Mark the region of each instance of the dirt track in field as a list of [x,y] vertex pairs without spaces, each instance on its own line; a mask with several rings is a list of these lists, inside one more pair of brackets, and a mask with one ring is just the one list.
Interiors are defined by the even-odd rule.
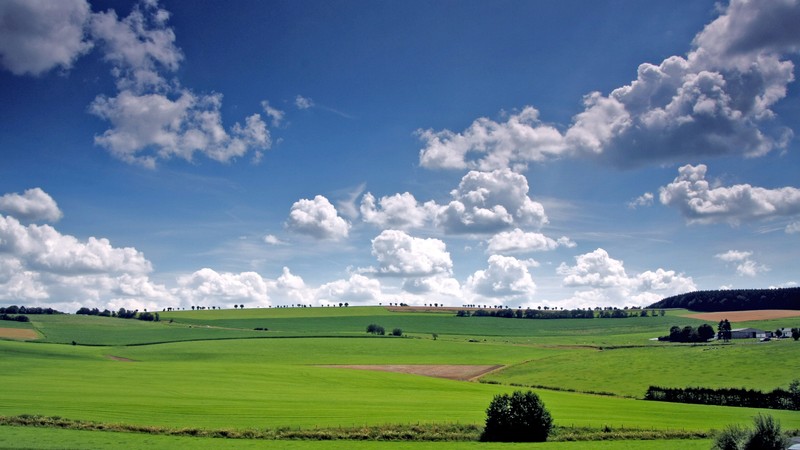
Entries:
[[703,320],[716,321],[727,319],[732,322],[736,322],[762,320],[779,319],[795,317],[800,317],[800,311],[796,310],[752,310],[750,311],[716,312],[710,313],[700,313],[688,315],[686,317]]
[[135,360],[127,358],[111,355],[106,355],[108,358],[116,361],[125,362],[135,362]]
[[38,339],[39,337],[38,333],[34,329],[14,328],[0,328],[0,338],[14,339],[21,340],[27,340]]
[[502,365],[327,365],[323,367],[381,371],[411,374],[465,381],[474,379],[480,376],[503,367]]

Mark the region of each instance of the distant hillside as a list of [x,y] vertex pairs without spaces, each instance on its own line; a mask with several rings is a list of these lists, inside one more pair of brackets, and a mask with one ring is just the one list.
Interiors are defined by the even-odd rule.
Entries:
[[795,288],[724,290],[698,291],[682,294],[666,298],[649,306],[648,308],[681,308],[703,312],[732,311],[773,309],[785,309],[800,310],[800,287]]

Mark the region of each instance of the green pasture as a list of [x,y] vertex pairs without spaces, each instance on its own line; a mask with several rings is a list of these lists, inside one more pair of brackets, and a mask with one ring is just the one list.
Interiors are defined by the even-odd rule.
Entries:
[[[92,347],[0,341],[0,350],[6,357],[0,361],[0,384],[16,387],[0,397],[0,415],[35,414],[114,423],[119,422],[147,425],[213,428],[351,426],[397,423],[482,423],[486,406],[495,394],[512,390],[512,386],[463,382],[404,374],[324,367],[319,364],[506,364],[559,352],[551,349],[397,338],[347,339],[297,338],[289,339],[189,342],[129,347]],[[700,430],[721,427],[732,422],[746,423],[757,411],[709,406],[683,405],[542,390],[540,394],[558,423],[565,426],[620,427]],[[800,413],[776,411],[772,414],[794,427],[800,426]],[[112,360],[109,356],[126,358],[133,361]]]
[[762,343],[752,340],[733,341],[729,344],[679,345],[662,343],[656,346],[597,350],[592,348],[570,350],[528,361],[485,376],[482,380],[510,384],[535,385],[589,392],[605,392],[641,398],[650,385],[658,385],[666,387],[686,387],[739,388],[744,387],[766,391],[780,387],[787,388],[792,379],[800,378],[800,343],[785,339]]
[[649,339],[668,334],[670,326],[701,325],[703,321],[679,316],[686,310],[671,311],[665,316],[618,319],[583,319],[539,320],[486,317],[458,317],[452,312],[421,313],[415,312],[391,312],[379,307],[353,307],[349,308],[280,308],[262,309],[185,311],[161,313],[162,320],[171,319],[177,323],[216,327],[247,329],[269,328],[269,336],[330,336],[363,334],[367,326],[372,323],[383,326],[388,332],[398,327],[406,334],[422,337],[430,337],[434,332],[442,339],[468,340],[472,339],[521,344],[614,346],[625,345],[651,345]]
[[0,322],[0,328],[5,328],[26,329],[32,329],[34,325],[30,322],[20,322],[14,321],[4,320]]
[[[486,408],[494,395],[527,386],[549,386],[560,390],[536,389],[559,426],[574,427],[707,431],[735,423],[747,426],[758,412],[772,414],[788,429],[800,429],[800,412],[650,402],[639,400],[649,385],[675,386],[743,387],[767,390],[788,385],[800,371],[797,355],[800,344],[789,340],[759,344],[752,340],[696,346],[654,342],[648,339],[668,332],[670,326],[704,323],[677,316],[600,319],[535,320],[456,316],[442,313],[395,313],[379,308],[294,308],[164,312],[160,323],[87,316],[32,316],[32,324],[44,337],[37,342],[0,341],[0,384],[9,387],[0,398],[0,416],[41,415],[114,424],[212,429],[317,428],[441,423],[482,424]],[[503,365],[505,369],[483,376],[485,383],[457,381],[406,374],[327,367],[328,365],[415,364]],[[19,434],[21,443],[33,431],[69,442],[85,438],[89,448],[104,448],[104,432],[1,427],[0,447],[12,446],[3,440]],[[446,448],[448,444],[425,443],[327,442],[280,441],[279,448]],[[193,438],[111,433],[117,447],[195,447]],[[675,448],[676,441],[614,441],[609,443],[591,442],[591,448]],[[364,331],[369,323],[402,328],[407,337],[371,336]],[[246,448],[255,442],[204,438],[203,446]],[[585,443],[547,443],[543,448],[586,448]],[[708,440],[680,442],[680,448],[709,448]],[[457,448],[518,448],[459,442]],[[53,448],[43,436],[35,448]],[[609,392],[616,396],[589,395],[584,392]],[[269,331],[253,331],[255,327],[269,327]]]
[[42,341],[56,343],[70,343],[74,341],[82,345],[133,345],[147,343],[213,339],[230,339],[254,337],[264,337],[264,333],[248,329],[227,329],[168,322],[169,321],[151,322],[129,319],[81,315],[31,315],[30,319],[33,327],[43,335]]

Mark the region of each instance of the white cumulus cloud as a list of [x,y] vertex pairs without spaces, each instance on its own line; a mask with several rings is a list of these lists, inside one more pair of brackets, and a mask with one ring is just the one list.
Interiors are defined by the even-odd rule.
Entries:
[[131,247],[114,247],[108,239],[91,237],[84,241],[61,233],[50,225],[23,225],[14,217],[0,215],[0,299],[39,304],[44,303],[68,312],[83,306],[103,308],[107,307],[137,309],[151,308],[172,303],[175,299],[166,287],[152,282],[148,275],[152,270],[152,265],[141,252]]
[[719,17],[707,25],[695,38],[687,56],[670,56],[658,64],[644,63],[639,66],[635,81],[612,91],[608,96],[595,91],[584,96],[584,110],[576,114],[565,132],[540,120],[538,111],[530,106],[500,122],[485,118],[478,119],[463,132],[423,130],[417,132],[424,145],[420,153],[420,165],[433,168],[489,170],[504,167],[516,167],[567,156],[598,159],[623,167],[684,160],[688,157],[730,155],[751,157],[764,155],[777,148],[785,148],[793,133],[775,121],[774,105],[786,96],[788,84],[794,80],[793,62],[785,56],[800,50],[800,36],[795,25],[800,19],[800,3],[793,0],[768,0],[762,1],[732,0]]
[[353,274],[347,279],[337,280],[320,286],[316,294],[317,300],[322,304],[336,304],[344,302],[375,303],[382,297],[380,282],[376,280],[360,274]]
[[760,273],[766,272],[770,270],[768,266],[756,262],[752,257],[753,253],[749,251],[728,250],[729,251],[715,255],[715,258],[735,266],[737,275],[741,276],[754,277]]
[[514,230],[498,233],[488,240],[487,252],[497,254],[550,251],[562,246],[572,248],[577,245],[567,237],[562,237],[556,240],[536,232],[526,232],[516,227]]
[[303,199],[299,200],[292,205],[286,224],[287,229],[319,239],[341,240],[347,237],[351,226],[346,220],[339,216],[336,209],[327,198],[318,194],[313,200]]
[[450,192],[453,199],[449,204],[439,207],[435,221],[449,233],[472,233],[477,234],[494,233],[513,226],[537,228],[548,222],[542,203],[534,202],[528,195],[529,188],[526,177],[507,168],[487,172],[471,171],[463,177],[457,189]]
[[0,196],[0,211],[21,220],[32,221],[37,221],[56,222],[62,218],[63,214],[54,199],[39,187],[26,190],[23,194],[11,193]]
[[623,261],[614,259],[601,247],[592,252],[576,256],[574,267],[563,263],[557,269],[558,274],[563,276],[563,284],[568,287],[582,288],[574,293],[572,297],[562,302],[583,307],[602,306],[646,306],[668,296],[696,290],[697,288],[692,278],[672,270],[658,269],[654,271],[649,270],[631,276],[625,270]]
[[528,269],[537,264],[530,260],[520,260],[511,256],[491,255],[488,260],[488,269],[479,270],[469,276],[465,284],[465,290],[477,299],[489,299],[493,301],[531,300],[536,291],[536,285]]
[[[110,123],[110,127],[95,138],[95,142],[123,161],[153,168],[158,161],[177,157],[191,162],[196,153],[216,161],[227,162],[252,152],[254,162],[260,161],[263,151],[271,147],[271,136],[260,114],[253,114],[229,127],[223,125],[221,110],[222,94],[196,94],[169,75],[179,69],[184,56],[176,42],[176,35],[168,23],[170,13],[159,6],[157,1],[144,0],[135,4],[129,15],[120,18],[113,9],[92,14],[87,2],[80,0],[40,1],[9,1],[0,2],[0,64],[15,74],[41,74],[55,67],[70,68],[77,58],[94,47],[112,67],[111,73],[116,82],[116,95],[98,95],[89,106],[89,112]],[[264,111],[274,124],[280,124],[284,113],[263,102]]]
[[437,207],[434,202],[419,203],[410,192],[381,197],[379,201],[369,192],[362,197],[360,210],[363,221],[381,228],[406,229],[422,227],[435,216]]
[[408,277],[421,277],[451,273],[453,264],[444,242],[438,239],[430,238],[417,238],[399,230],[384,230],[381,234],[372,240],[372,253],[378,261],[377,273],[385,275]]
[[648,207],[653,205],[654,197],[653,193],[647,192],[640,196],[635,199],[631,201],[627,204],[628,208],[632,209],[636,209],[638,207]]
[[40,75],[57,67],[69,70],[75,61],[92,48],[92,43],[84,32],[91,13],[89,3],[84,0],[5,0],[0,3],[0,65],[16,75]]
[[181,300],[183,307],[198,306],[213,306],[228,307],[232,304],[244,304],[248,307],[266,307],[271,305],[268,289],[268,282],[257,273],[253,272],[232,273],[228,272],[221,273],[209,268],[203,268],[191,274],[179,277],[177,281],[178,286],[174,293]]
[[707,169],[705,165],[701,164],[696,166],[686,165],[679,169],[679,175],[669,184],[660,188],[659,199],[662,204],[677,208],[690,223],[706,223],[727,222],[733,224],[747,221],[800,214],[800,189],[789,187],[770,189],[743,184],[730,186],[712,187],[705,177]]

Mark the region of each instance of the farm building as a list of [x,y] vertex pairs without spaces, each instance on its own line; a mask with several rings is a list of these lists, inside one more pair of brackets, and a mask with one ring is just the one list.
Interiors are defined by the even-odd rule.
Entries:
[[765,332],[767,331],[751,328],[738,328],[731,330],[731,338],[734,339],[760,338],[771,336],[772,332]]

